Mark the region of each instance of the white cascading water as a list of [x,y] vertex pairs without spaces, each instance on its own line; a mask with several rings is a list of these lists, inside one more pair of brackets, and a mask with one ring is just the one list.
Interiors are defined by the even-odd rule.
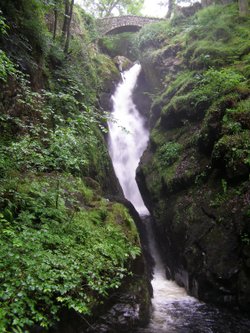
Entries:
[[137,109],[132,100],[132,92],[136,85],[137,79],[141,69],[140,64],[135,64],[131,69],[122,75],[123,81],[118,86],[115,93],[112,97],[113,103],[113,113],[112,111],[113,120],[108,122],[109,130],[109,151],[117,178],[118,178],[125,196],[134,206],[140,215],[148,215],[149,213],[143,202],[142,198],[135,180],[135,172],[142,154],[147,145],[149,134],[148,130],[144,127],[144,121]]
[[[139,163],[141,156],[146,148],[149,137],[149,131],[145,127],[145,121],[138,111],[132,100],[132,94],[136,84],[141,68],[141,64],[135,64],[131,69],[123,73],[123,80],[118,86],[112,98],[113,104],[112,120],[108,122],[109,130],[109,152],[111,157],[115,172],[123,190],[125,196],[134,206],[140,215],[150,215],[144,204],[135,179],[136,169]],[[164,304],[170,303],[177,300],[184,299],[190,299],[183,288],[178,287],[173,281],[166,280],[164,267],[161,261],[153,240],[150,240],[150,244],[151,252],[156,264],[154,270],[154,277],[152,283],[154,292],[153,305],[153,313],[149,329],[155,329],[159,331],[166,328],[167,321],[172,319],[167,319]]]

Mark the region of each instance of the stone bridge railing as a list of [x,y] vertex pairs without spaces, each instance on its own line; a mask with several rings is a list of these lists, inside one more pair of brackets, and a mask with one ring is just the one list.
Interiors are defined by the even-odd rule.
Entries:
[[138,16],[131,15],[127,15],[125,16],[109,17],[97,20],[97,25],[99,32],[103,35],[114,33],[117,33],[125,31],[134,31],[138,30],[144,26],[144,25],[162,20],[163,19]]

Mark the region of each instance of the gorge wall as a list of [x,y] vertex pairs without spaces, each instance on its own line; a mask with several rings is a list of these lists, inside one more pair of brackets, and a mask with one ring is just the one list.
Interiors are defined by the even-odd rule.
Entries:
[[178,16],[170,23],[161,23],[150,29],[146,27],[139,33],[138,42],[140,50],[140,59],[153,101],[150,113],[151,133],[149,146],[142,158],[137,174],[137,181],[147,206],[153,217],[158,238],[165,257],[167,276],[185,287],[189,293],[203,300],[231,306],[238,306],[249,312],[250,280],[250,184],[249,180],[250,162],[250,92],[249,23],[249,18],[239,18],[236,7],[232,6],[212,6],[202,10],[192,17]]

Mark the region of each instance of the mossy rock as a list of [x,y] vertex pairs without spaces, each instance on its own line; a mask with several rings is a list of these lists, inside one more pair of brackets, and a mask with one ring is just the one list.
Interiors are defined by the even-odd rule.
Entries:
[[212,154],[212,161],[215,166],[226,169],[226,174],[229,179],[239,178],[243,178],[247,179],[249,175],[250,169],[249,159],[250,159],[250,130],[245,130],[240,133],[232,135],[225,135],[218,141],[214,147]]
[[214,102],[211,106],[207,111],[206,115],[202,124],[198,140],[198,144],[200,151],[206,154],[211,154],[214,145],[221,136],[222,126],[222,120],[225,113],[227,109],[236,106],[237,102],[240,97],[237,93],[233,93],[222,97]]

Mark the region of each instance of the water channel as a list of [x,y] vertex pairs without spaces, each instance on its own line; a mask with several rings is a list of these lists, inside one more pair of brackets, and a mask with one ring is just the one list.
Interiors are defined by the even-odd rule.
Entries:
[[[133,333],[246,333],[250,332],[250,320],[238,314],[203,303],[192,297],[187,295],[186,291],[174,282],[166,279],[164,266],[157,249],[153,234],[149,227],[149,238],[150,250],[155,262],[152,284],[154,296],[152,300],[152,306],[153,310],[148,326],[137,330]],[[145,125],[145,120],[140,114],[132,100],[132,96],[141,68],[140,64],[135,64],[132,68],[122,74],[122,81],[118,86],[112,98],[113,102],[113,110],[112,114],[113,120],[109,122],[109,151],[117,177],[118,178],[126,198],[131,202],[142,217],[150,214],[144,204],[135,179],[135,173],[141,156],[146,148],[149,137],[149,132]]]

